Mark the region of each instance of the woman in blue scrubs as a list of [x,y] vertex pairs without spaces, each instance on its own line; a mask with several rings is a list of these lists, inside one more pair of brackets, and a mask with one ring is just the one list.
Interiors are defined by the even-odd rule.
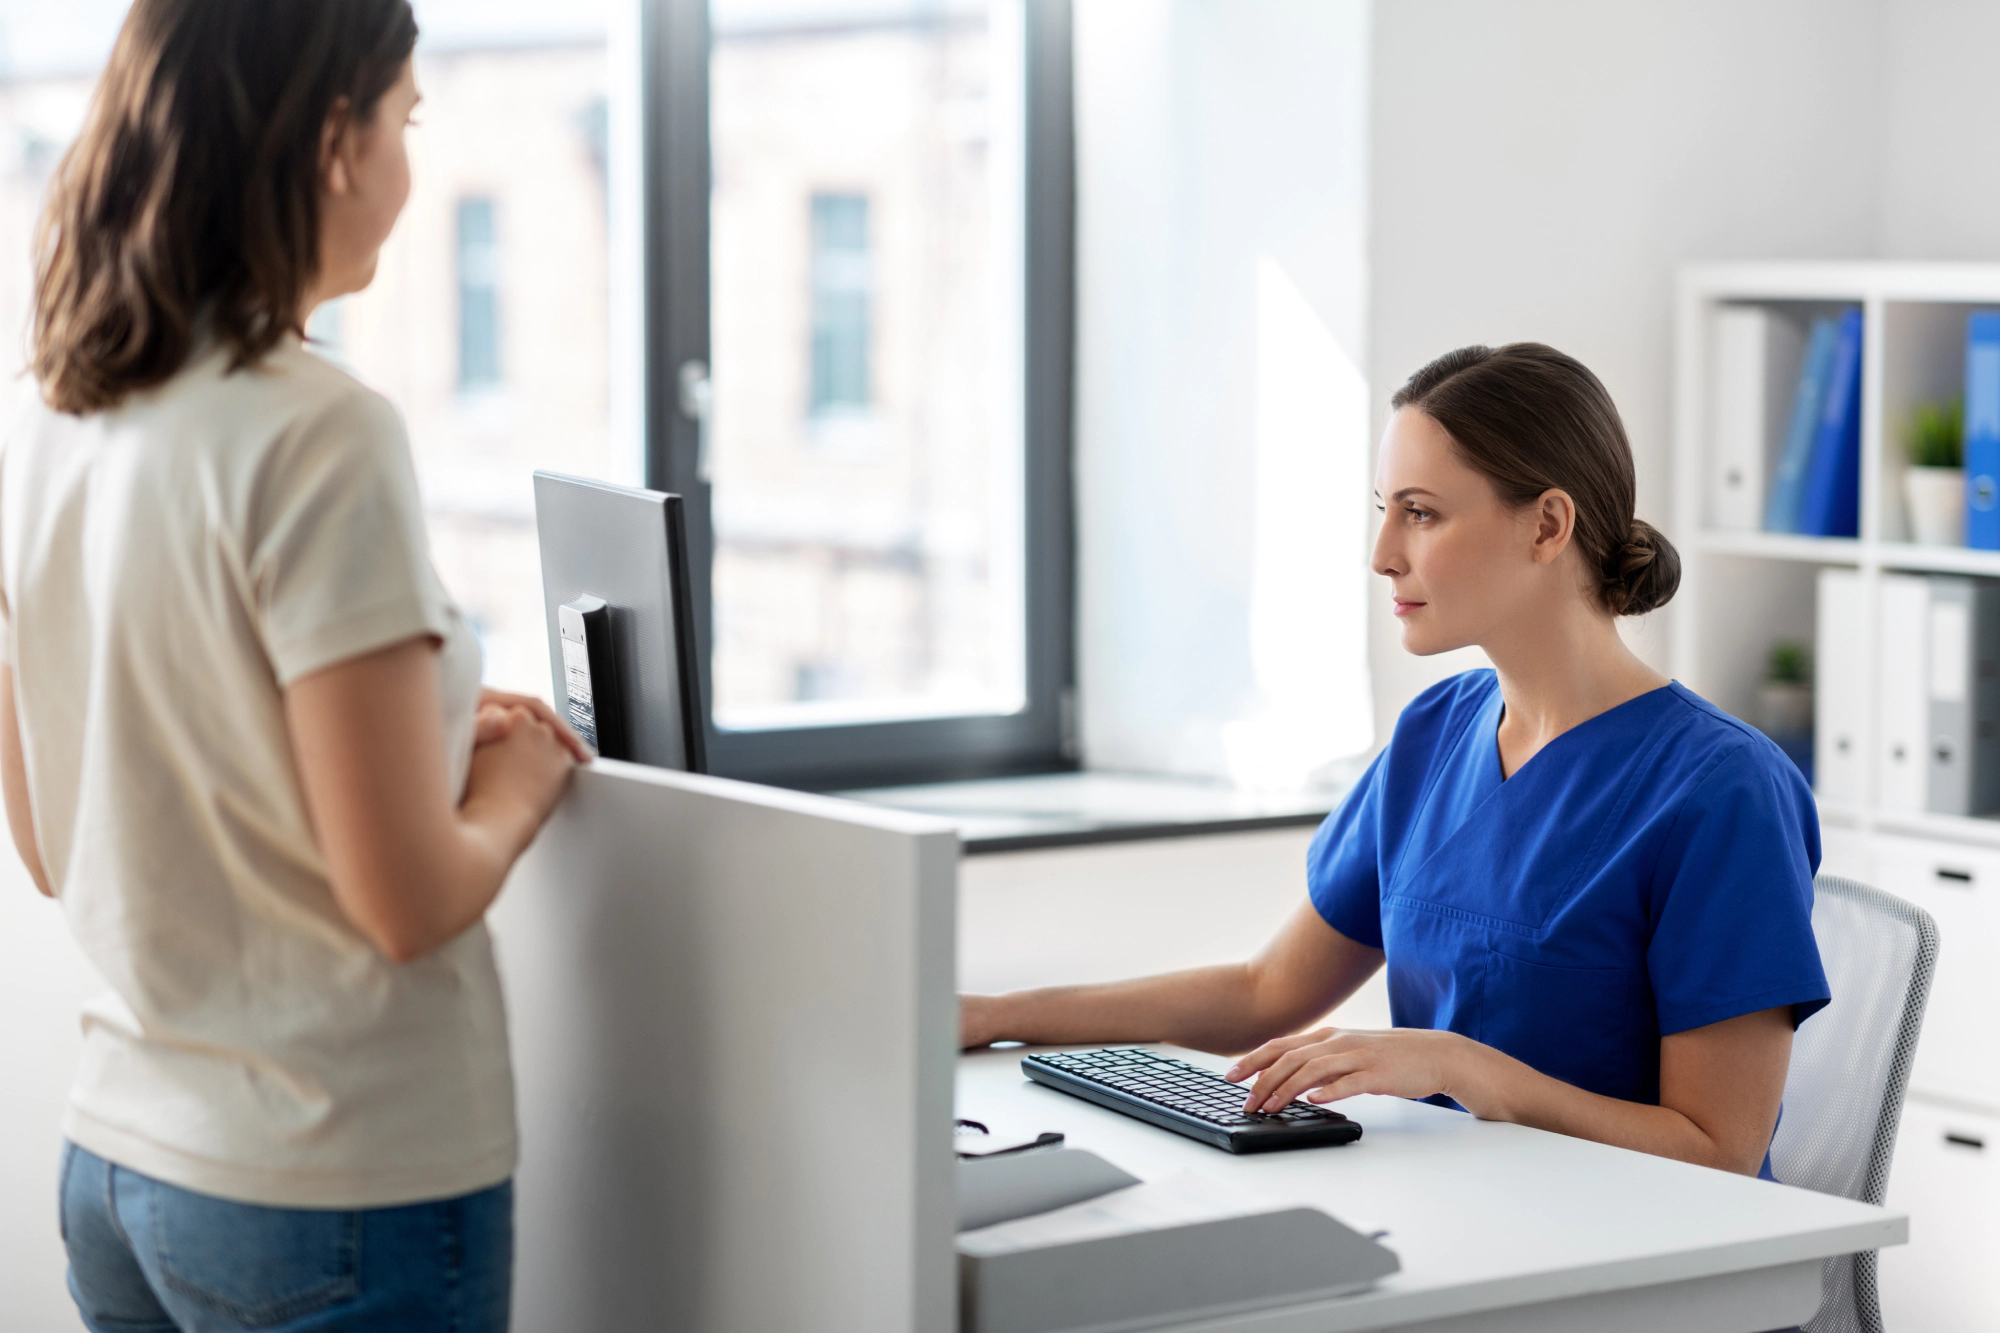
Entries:
[[[1249,1109],[1375,1093],[1439,1100],[1476,1114],[1726,1169],[1765,1175],[1795,1027],[1830,998],[1809,922],[1820,841],[1813,800],[1799,773],[1768,739],[1647,666],[1624,645],[1615,621],[1662,606],[1678,585],[1678,557],[1663,535],[1634,516],[1634,465],[1620,418],[1601,382],[1577,361],[1543,345],[1462,348],[1422,368],[1396,395],[1379,456],[1376,503],[1385,513],[1371,567],[1387,579],[1406,650],[1422,656],[1477,645],[1494,666],[1444,679],[1406,707],[1386,748],[1311,843],[1307,905],[1249,962],[1124,982],[962,998],[963,1045],[1156,1040],[1242,1056],[1229,1076],[1249,1083]],[[1385,1032],[1306,1026],[1342,1003],[1385,963],[1395,1027]]]

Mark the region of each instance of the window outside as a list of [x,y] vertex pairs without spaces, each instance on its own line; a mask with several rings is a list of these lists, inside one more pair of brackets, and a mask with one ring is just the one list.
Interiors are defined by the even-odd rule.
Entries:
[[[321,351],[391,398],[408,423],[440,575],[480,635],[489,684],[548,696],[550,685],[530,475],[538,466],[628,483],[639,481],[638,410],[612,406],[636,398],[635,383],[613,363],[613,283],[637,288],[630,263],[612,261],[609,224],[614,172],[607,146],[614,93],[606,47],[612,0],[418,0],[417,76],[424,98],[410,137],[412,195],[368,291],[321,307],[307,331]],[[89,94],[126,10],[126,0],[0,0],[0,324],[7,370],[23,365],[32,303],[30,240],[49,176],[80,124]]]
[[[1021,351],[1024,74],[1017,0],[714,0],[711,80],[714,597],[714,695],[721,725],[753,728],[1015,711],[1024,701]],[[637,229],[625,211],[636,192],[636,117],[613,70],[624,0],[418,0],[419,127],[410,133],[414,191],[370,290],[321,308],[308,331],[321,351],[391,398],[407,420],[441,575],[481,636],[489,684],[548,695],[550,688],[529,473],[539,467],[636,484],[641,469]],[[22,365],[31,301],[30,240],[47,178],[76,129],[127,0],[0,0],[0,328],[15,338],[3,359]]]
[[1019,6],[1011,0],[711,0],[711,341],[715,393],[709,450],[715,534],[713,691],[718,725],[745,729],[1013,711],[1024,704],[1021,353],[1024,77]]

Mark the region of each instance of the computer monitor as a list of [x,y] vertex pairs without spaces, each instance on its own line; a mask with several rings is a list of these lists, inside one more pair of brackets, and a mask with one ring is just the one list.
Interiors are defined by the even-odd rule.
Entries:
[[536,514],[554,701],[606,757],[690,772],[705,772],[704,731],[690,589],[686,530],[680,496],[539,471],[534,474]]

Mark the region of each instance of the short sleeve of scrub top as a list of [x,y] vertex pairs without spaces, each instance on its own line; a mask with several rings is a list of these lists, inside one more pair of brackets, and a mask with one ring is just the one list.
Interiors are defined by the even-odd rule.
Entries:
[[1494,673],[1476,670],[1436,685],[1405,709],[1391,742],[1316,835],[1308,859],[1309,896],[1324,919],[1344,936],[1385,951],[1395,1024],[1456,1031],[1507,1052],[1552,1077],[1620,1099],[1658,1103],[1659,1038],[1752,1012],[1789,1005],[1796,1025],[1828,1002],[1829,992],[1811,929],[1812,881],[1820,853],[1816,807],[1800,773],[1768,739],[1675,683],[1641,696],[1565,732],[1504,781],[1496,748],[1501,701]]

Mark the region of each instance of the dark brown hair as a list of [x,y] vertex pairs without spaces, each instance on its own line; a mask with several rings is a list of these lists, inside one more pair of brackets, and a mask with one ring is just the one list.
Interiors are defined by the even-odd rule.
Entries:
[[302,323],[303,309],[318,270],[321,147],[327,121],[343,97],[355,122],[366,125],[413,51],[417,30],[408,0],[136,0],[127,16],[82,127],[53,180],[36,241],[33,369],[47,403],[63,412],[82,414],[114,407],[130,393],[164,382],[187,362],[202,318],[233,355],[232,370],[255,362]]
[[1392,408],[1412,407],[1432,418],[1448,433],[1463,459],[1491,481],[1506,504],[1527,505],[1552,488],[1567,491],[1576,506],[1574,541],[1587,567],[1598,575],[1597,596],[1612,615],[1642,615],[1664,605],[1675,594],[1680,578],[1679,554],[1663,534],[1635,516],[1635,469],[1628,439],[1612,398],[1595,375],[1577,360],[1541,343],[1515,343],[1496,348],[1469,346],[1447,353],[1418,370],[1391,399]]

